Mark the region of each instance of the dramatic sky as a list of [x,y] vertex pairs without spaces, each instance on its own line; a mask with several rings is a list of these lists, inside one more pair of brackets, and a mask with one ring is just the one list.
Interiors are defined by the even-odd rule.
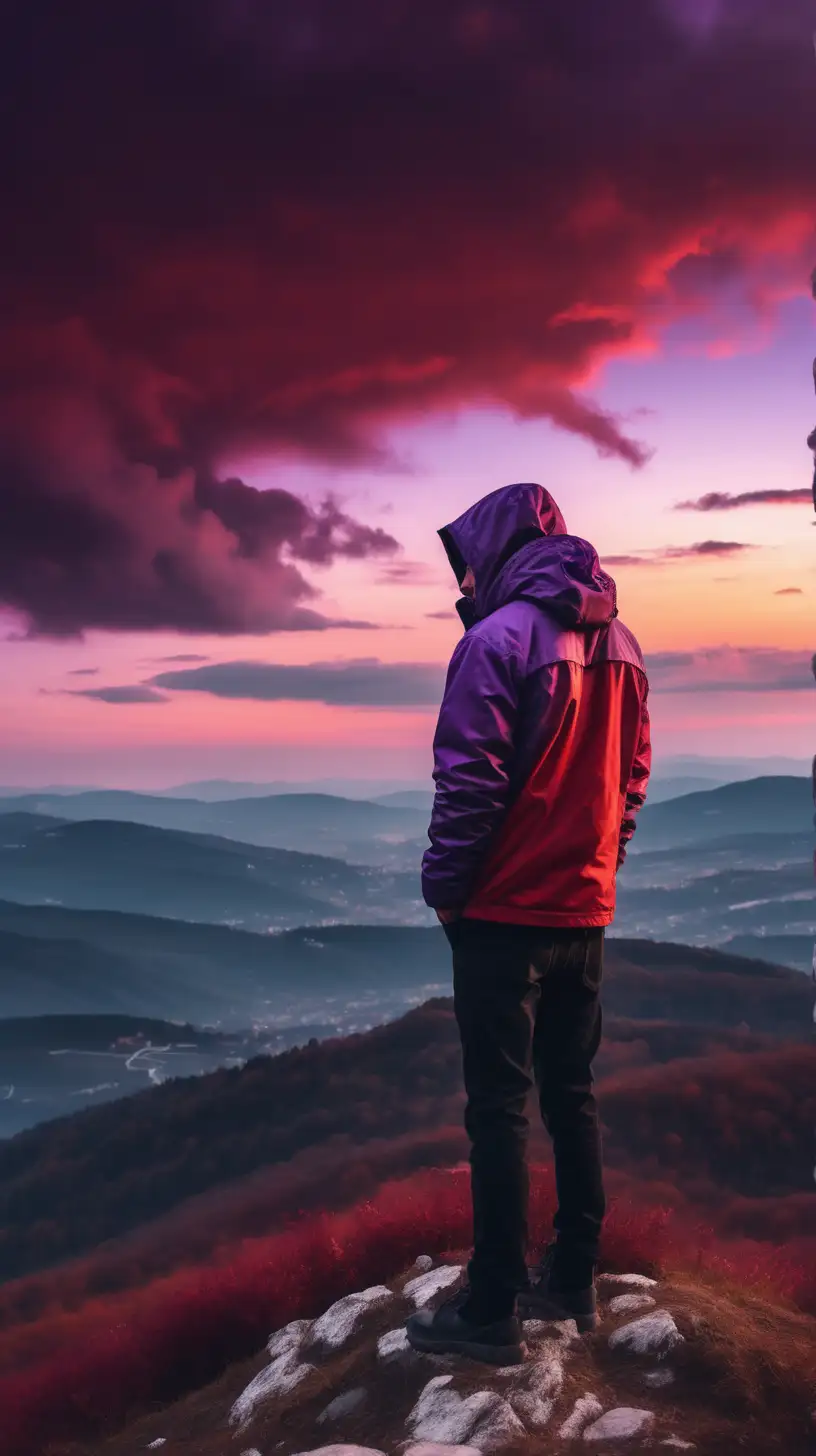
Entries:
[[640,638],[650,671],[656,753],[807,756],[813,750],[814,544],[807,435],[814,423],[811,270],[816,260],[816,79],[808,0],[352,0],[6,0],[0,68],[4,221],[0,257],[0,781],[162,784],[193,777],[425,776],[444,666],[458,635],[453,582],[434,532],[480,495],[512,480],[540,480],[558,499],[570,530],[591,540],[618,583],[621,615]]

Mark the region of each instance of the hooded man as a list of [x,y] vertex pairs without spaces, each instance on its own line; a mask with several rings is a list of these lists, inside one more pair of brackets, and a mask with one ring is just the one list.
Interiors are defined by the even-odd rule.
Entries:
[[[461,1037],[471,1159],[474,1243],[466,1288],[432,1312],[422,1311],[407,1321],[408,1341],[420,1350],[465,1354],[506,1366],[525,1357],[519,1316],[575,1321],[583,1332],[597,1325],[594,1277],[605,1210],[601,1138],[591,1070],[602,1034],[601,987],[605,928],[614,918],[616,877],[646,794],[651,755],[646,678],[640,646],[617,616],[616,589],[591,544],[570,534],[550,493],[537,484],[513,484],[489,494],[439,533],[463,595],[456,607],[466,630],[451,659],[434,742],[436,793],[422,873],[423,898],[436,912],[452,945],[455,1013]],[[528,1271],[527,1096],[535,1080],[544,1124],[553,1141],[558,1199],[555,1234],[540,1265]]]

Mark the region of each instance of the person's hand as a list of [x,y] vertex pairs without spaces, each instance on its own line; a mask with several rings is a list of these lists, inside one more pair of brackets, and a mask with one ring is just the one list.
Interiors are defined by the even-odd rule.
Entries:
[[439,921],[443,925],[447,925],[452,923],[461,918],[461,911],[456,907],[451,909],[437,909],[435,912]]

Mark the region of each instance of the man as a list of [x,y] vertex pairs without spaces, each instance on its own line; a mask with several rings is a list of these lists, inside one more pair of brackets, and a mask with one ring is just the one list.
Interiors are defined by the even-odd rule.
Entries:
[[[465,1354],[501,1364],[519,1363],[525,1355],[519,1316],[577,1320],[579,1330],[593,1329],[597,1321],[594,1278],[605,1206],[600,1132],[591,1067],[602,1037],[601,986],[605,927],[614,919],[616,877],[646,794],[651,758],[646,678],[639,644],[617,616],[616,589],[588,542],[570,535],[550,493],[537,484],[514,484],[489,494],[439,533],[463,595],[457,607],[466,632],[452,655],[434,743],[436,792],[422,877],[424,899],[442,922],[453,950],[454,1008],[462,1040],[475,1241],[465,1288],[433,1313],[421,1311],[407,1322],[408,1341],[417,1349]],[[535,1079],[544,1124],[553,1139],[558,1201],[554,1239],[532,1277],[526,1266],[528,1185],[526,1100]]]

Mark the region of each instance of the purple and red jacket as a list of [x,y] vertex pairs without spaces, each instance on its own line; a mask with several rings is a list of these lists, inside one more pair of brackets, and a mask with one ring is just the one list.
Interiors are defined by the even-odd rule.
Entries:
[[476,596],[456,604],[466,630],[451,659],[434,742],[435,799],[422,871],[423,898],[431,908],[459,910],[469,918],[543,926],[606,927],[614,918],[617,873],[645,797],[651,762],[647,680],[639,644],[617,616],[615,583],[601,568],[593,546],[569,534],[550,494],[537,484],[514,484],[491,493],[439,533],[460,586],[469,565],[475,574]]

